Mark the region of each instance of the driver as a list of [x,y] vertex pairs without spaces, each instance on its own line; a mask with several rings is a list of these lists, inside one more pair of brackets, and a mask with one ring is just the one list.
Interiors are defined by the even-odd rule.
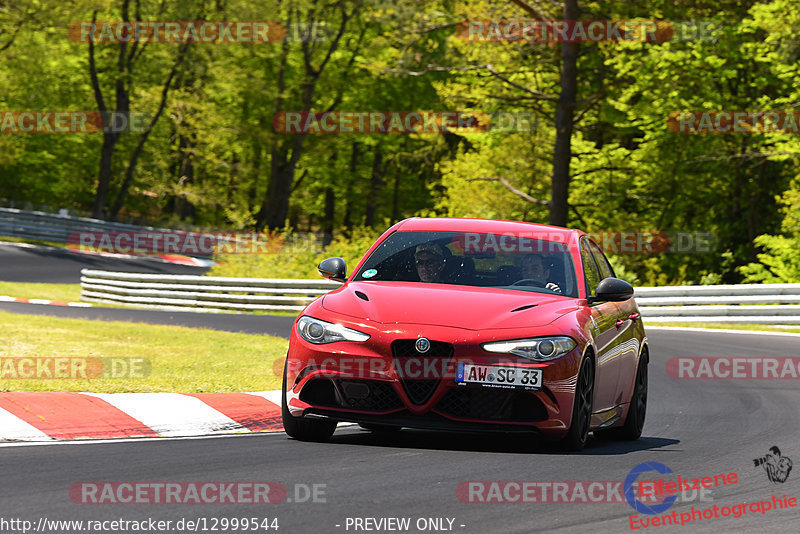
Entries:
[[522,278],[536,280],[546,284],[544,287],[557,293],[561,293],[561,289],[556,283],[550,282],[550,266],[546,264],[542,256],[538,254],[529,254],[524,257],[522,261]]
[[445,265],[445,253],[443,247],[436,243],[424,243],[417,246],[414,254],[415,264],[420,281],[425,282],[441,282],[441,278]]

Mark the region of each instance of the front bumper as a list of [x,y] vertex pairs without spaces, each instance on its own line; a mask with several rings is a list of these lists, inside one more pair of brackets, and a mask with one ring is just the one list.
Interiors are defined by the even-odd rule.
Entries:
[[[514,355],[489,353],[480,348],[481,343],[508,338],[508,332],[477,332],[454,328],[413,325],[392,325],[391,332],[363,324],[352,327],[371,335],[365,343],[345,342],[316,345],[306,342],[293,329],[287,361],[287,403],[290,413],[296,417],[321,417],[349,422],[386,424],[405,427],[465,431],[537,432],[554,439],[563,436],[570,426],[576,378],[580,362],[581,347],[552,362],[536,363]],[[471,363],[479,365],[507,365],[541,369],[543,373],[542,389],[532,390],[456,385],[455,370],[458,363]],[[409,348],[416,339],[424,336],[431,340],[433,346],[428,354],[419,354]]]

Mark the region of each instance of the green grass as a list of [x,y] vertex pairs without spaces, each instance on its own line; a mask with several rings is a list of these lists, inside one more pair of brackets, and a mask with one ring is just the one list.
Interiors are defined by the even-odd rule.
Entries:
[[685,322],[667,322],[663,323],[645,323],[646,328],[650,326],[654,327],[661,326],[693,328],[722,329],[744,330],[757,331],[766,331],[800,333],[800,325],[793,326],[788,328],[779,328],[772,325],[756,324],[739,324],[717,323]]
[[9,296],[17,298],[29,298],[75,302],[80,302],[80,284],[58,284],[36,283],[26,283],[6,282],[0,281],[0,296]]
[[[288,340],[272,336],[222,332],[204,329],[33,316],[0,312],[0,391],[76,391],[99,392],[175,392],[184,393],[274,390],[280,388],[283,359],[288,347]],[[20,361],[7,358],[144,358],[151,368],[149,375],[143,378],[9,379],[10,368]],[[94,364],[89,360],[89,369]]]

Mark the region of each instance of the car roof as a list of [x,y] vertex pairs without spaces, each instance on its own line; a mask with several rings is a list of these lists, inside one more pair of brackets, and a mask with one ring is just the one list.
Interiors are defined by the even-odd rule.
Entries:
[[586,233],[576,229],[569,229],[561,227],[526,222],[470,218],[409,218],[396,225],[395,230],[408,231],[435,231],[474,232],[498,234],[517,234],[527,237],[548,240],[556,239],[563,242],[578,238]]

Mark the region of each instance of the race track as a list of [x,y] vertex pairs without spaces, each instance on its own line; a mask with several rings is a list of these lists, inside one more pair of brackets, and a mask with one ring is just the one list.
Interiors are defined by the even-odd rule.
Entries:
[[90,269],[159,274],[203,275],[209,268],[174,264],[145,257],[139,258],[123,258],[74,253],[68,250],[50,247],[26,246],[0,244],[0,280],[9,282],[62,283],[76,284],[80,282],[80,269]]
[[[472,503],[459,501],[455,490],[463,481],[623,481],[630,470],[642,462],[661,462],[683,477],[694,478],[736,472],[737,484],[714,489],[706,502],[675,503],[668,512],[760,501],[776,496],[797,496],[800,473],[793,472],[785,483],[772,483],[754,461],[776,444],[787,458],[800,459],[800,444],[798,428],[800,392],[792,380],[677,380],[667,377],[664,365],[673,356],[795,356],[798,337],[675,331],[653,329],[648,332],[651,343],[649,408],[643,438],[633,443],[600,443],[592,440],[584,453],[567,454],[523,438],[414,431],[406,430],[395,436],[377,435],[352,427],[340,428],[329,444],[300,443],[280,434],[201,439],[6,447],[1,450],[4,478],[0,493],[4,516],[37,521],[41,518],[66,520],[143,519],[169,520],[234,517],[278,518],[281,533],[356,532],[347,518],[410,517],[412,526],[418,518],[454,518],[452,531],[465,533],[550,532],[631,532],[629,517],[636,512],[626,503]],[[282,483],[294,500],[295,484],[324,484],[324,502],[286,502],[268,505],[89,505],[72,503],[68,494],[71,485],[81,481],[270,481]],[[683,526],[650,527],[647,532],[793,532],[799,508],[725,518],[703,520]]]

